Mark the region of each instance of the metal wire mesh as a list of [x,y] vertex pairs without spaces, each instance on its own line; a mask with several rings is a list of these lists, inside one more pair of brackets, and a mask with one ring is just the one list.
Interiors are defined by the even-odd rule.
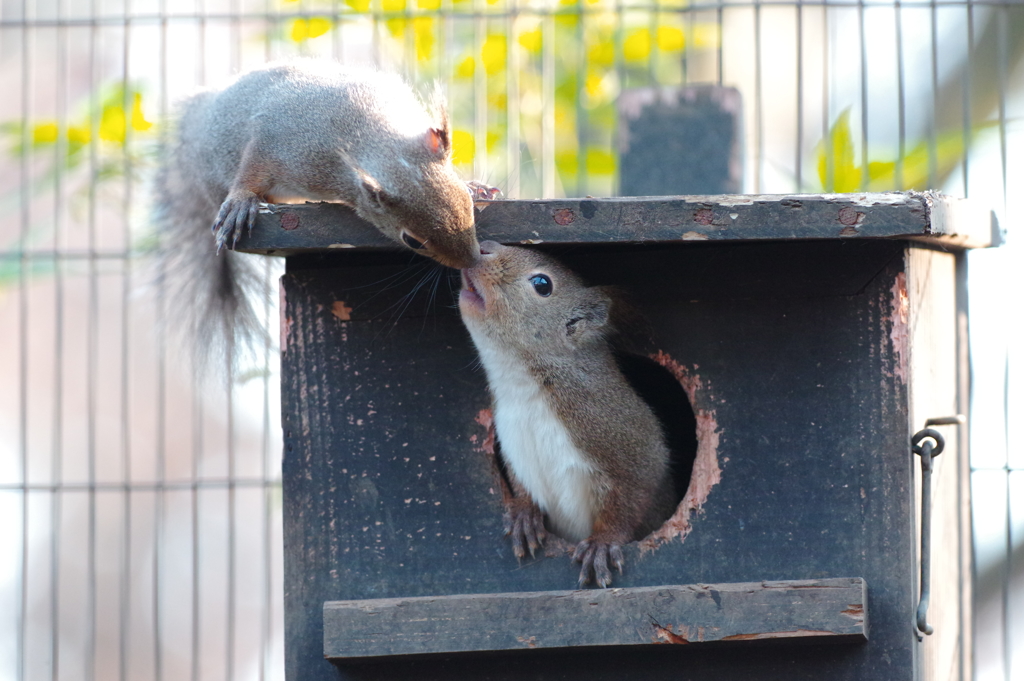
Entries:
[[[977,565],[976,674],[980,679],[1021,678],[1023,624],[1010,614],[1024,611],[1022,453],[1009,437],[1009,425],[1020,412],[1019,322],[1004,309],[1024,292],[1012,266],[1021,209],[1011,188],[1023,185],[1024,9],[1016,0],[719,2],[600,0],[49,0],[0,2],[0,202],[6,218],[0,226],[0,577],[0,679],[197,679],[282,677],[281,550],[277,369],[272,345],[215,379],[203,377],[166,337],[175,322],[146,258],[158,236],[146,231],[146,181],[173,102],[198,86],[219,83],[234,72],[295,53],[383,64],[421,82],[440,79],[451,103],[457,160],[464,175],[499,185],[512,197],[613,194],[619,185],[616,97],[633,86],[711,83],[738,87],[744,101],[743,186],[748,192],[841,191],[936,188],[992,204],[1010,233],[1009,247],[970,256],[975,415],[972,427]],[[281,264],[266,262],[266,282],[270,289]],[[276,310],[269,302],[264,309],[268,330],[276,325]]]

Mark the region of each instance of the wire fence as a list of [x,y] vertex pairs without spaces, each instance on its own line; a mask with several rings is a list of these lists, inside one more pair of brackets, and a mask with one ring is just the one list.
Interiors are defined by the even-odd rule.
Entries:
[[[272,59],[309,54],[380,64],[424,85],[439,80],[450,102],[456,165],[463,175],[498,185],[511,197],[614,195],[620,186],[619,97],[630,88],[711,83],[736,87],[743,99],[742,188],[749,193],[783,193],[935,188],[992,205],[1008,232],[1007,247],[970,255],[973,389],[972,444],[975,551],[975,674],[978,679],[1019,679],[1024,671],[1024,602],[1024,451],[1010,437],[1010,425],[1020,419],[1022,280],[1015,267],[1022,210],[1013,188],[1024,186],[1024,6],[1015,0],[718,2],[597,0],[4,0],[0,4],[0,253],[0,590],[0,679],[275,679],[283,676],[278,367],[272,342],[224,375],[199,371],[173,341],[174,318],[148,258],[161,236],[147,229],[148,179],[176,99]],[[277,308],[269,301],[262,310],[268,331],[276,328]],[[273,288],[281,263],[265,261],[267,290]]]

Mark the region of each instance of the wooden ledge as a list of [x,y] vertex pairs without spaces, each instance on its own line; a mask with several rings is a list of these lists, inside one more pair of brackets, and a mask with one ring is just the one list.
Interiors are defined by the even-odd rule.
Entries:
[[867,586],[860,577],[817,580],[625,588],[338,601],[324,603],[324,655],[335,660],[409,655],[530,649],[724,642],[811,637],[835,641],[867,639]]
[[[976,203],[926,192],[801,195],[732,195],[477,201],[477,228],[480,240],[493,240],[508,244],[583,244],[783,241],[792,240],[907,239],[929,242],[953,249],[975,248],[998,245],[1000,235],[991,212]],[[310,203],[268,205],[262,209],[252,234],[242,236],[237,246],[239,251],[269,255],[289,255],[350,249],[392,251],[400,248],[342,204]]]

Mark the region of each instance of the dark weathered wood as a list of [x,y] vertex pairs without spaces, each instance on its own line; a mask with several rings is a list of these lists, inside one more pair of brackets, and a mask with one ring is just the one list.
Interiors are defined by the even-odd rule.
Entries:
[[324,604],[324,655],[329,658],[361,658],[400,655],[532,649],[746,641],[785,638],[823,637],[858,640],[867,639],[867,589],[863,579],[852,579],[622,588],[582,591],[557,591],[338,601]]
[[[847,296],[859,294],[887,263],[903,254],[904,244],[892,241],[863,241],[830,244],[813,250],[814,258],[807,258],[807,251],[783,243],[731,245],[719,243],[703,244],[695,248],[679,246],[668,248],[631,247],[575,249],[571,256],[574,270],[592,284],[612,284],[630,291],[642,291],[646,300],[726,300],[737,297],[762,300],[808,296]],[[408,297],[412,284],[434,269],[428,260],[415,256],[396,257],[381,254],[380,263],[366,263],[368,253],[349,253],[339,256],[306,255],[288,258],[287,271],[308,273],[313,269],[340,270],[357,267],[368,281],[366,289],[343,294],[351,310],[347,314],[351,321],[392,320],[458,315],[457,308],[431,305],[428,295]],[[443,296],[459,287],[458,272],[446,269],[449,280],[439,284]],[[622,259],[641,259],[647,267],[621,268]],[[410,283],[395,285],[391,278],[397,277]],[[651,282],[651,271],[657,272],[657,282]]]
[[289,681],[484,679],[491,681],[589,681],[631,678],[658,680],[859,681],[913,679],[915,666],[913,480],[906,376],[893,341],[895,284],[907,268],[904,244],[896,241],[829,241],[790,243],[711,244],[563,249],[562,260],[597,283],[623,286],[650,321],[659,348],[701,377],[693,408],[716,414],[721,474],[687,535],[643,552],[635,542],[625,546],[626,569],[613,586],[625,588],[860,576],[870,585],[871,640],[855,645],[761,645],[754,655],[736,654],[729,645],[579,648],[386,659],[333,665],[323,658],[325,601],[573,589],[579,570],[563,550],[517,563],[502,529],[502,509],[477,417],[490,403],[485,379],[445,284],[433,300],[427,286],[405,303],[419,276],[409,265],[430,263],[411,254],[398,258],[352,253],[341,259],[313,254],[289,260],[284,289],[283,393],[286,668]]
[[[930,241],[951,248],[989,247],[998,237],[990,212],[971,202],[930,193],[904,193],[815,195],[730,195],[581,199],[505,200],[477,203],[477,228],[480,239],[519,244],[586,244],[673,243],[827,239],[847,240],[893,238]],[[341,204],[269,205],[260,215],[253,233],[242,237],[237,247],[242,252],[280,255],[293,255],[308,252],[336,252],[349,249],[390,251],[400,248]]]
[[714,84],[688,84],[675,87],[657,86],[626,89],[616,100],[619,117],[619,196],[637,196],[696,194],[734,194],[740,192],[743,172],[742,117],[742,98],[738,89]]

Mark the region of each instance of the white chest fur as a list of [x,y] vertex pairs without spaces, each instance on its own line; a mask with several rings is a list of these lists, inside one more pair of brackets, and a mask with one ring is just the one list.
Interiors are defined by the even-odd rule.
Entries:
[[495,403],[495,425],[503,456],[515,476],[549,518],[555,532],[569,541],[580,541],[590,535],[600,502],[596,488],[596,471],[587,458],[573,443],[568,431],[551,406],[543,389],[518,358],[497,348],[479,333],[473,336],[485,368]]

